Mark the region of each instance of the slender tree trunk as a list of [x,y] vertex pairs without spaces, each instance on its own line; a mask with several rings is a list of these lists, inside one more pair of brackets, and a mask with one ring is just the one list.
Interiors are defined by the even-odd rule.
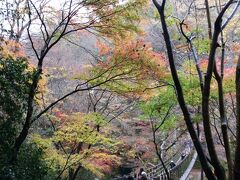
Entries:
[[212,39],[212,31],[211,22],[211,18],[210,13],[208,0],[205,0],[205,4],[207,17],[208,27],[208,31],[209,39]]
[[69,176],[69,180],[75,180],[76,179],[79,172],[82,167],[81,165],[78,165],[76,169],[71,171],[71,174]]
[[160,161],[167,176],[167,180],[170,180],[170,176],[167,168],[162,158],[160,153],[159,152],[158,147],[157,149],[157,144],[154,142],[156,152],[158,157]]
[[210,91],[210,87],[215,60],[215,56],[217,45],[218,37],[221,30],[221,19],[219,19],[219,20],[215,22],[215,26],[214,31],[209,58],[208,68],[206,73],[204,87],[202,97],[202,108],[203,122],[205,135],[208,149],[211,160],[215,170],[216,176],[220,179],[226,179],[225,174],[224,168],[222,166],[218,158],[215,148],[212,134],[211,129],[209,111],[209,101]]
[[156,0],[153,0],[154,5],[155,5],[159,12],[162,26],[164,39],[166,44],[167,51],[170,67],[173,80],[176,88],[178,101],[184,116],[184,119],[191,137],[199,157],[200,162],[207,177],[212,180],[216,179],[208,163],[202,147],[195,130],[191,119],[190,114],[187,108],[183,94],[182,88],[179,80],[174,61],[173,52],[172,50],[170,38],[167,27],[164,14],[164,8],[165,2],[164,0],[161,7]]
[[152,125],[153,138],[153,142],[155,147],[156,153],[160,161],[167,176],[167,180],[170,180],[170,176],[167,168],[162,158],[161,153],[159,150],[158,145],[158,143],[156,141],[156,132],[153,126],[153,123]]
[[[228,179],[231,180],[232,178],[232,173],[233,167],[231,155],[231,151],[229,142],[228,129],[227,122],[226,118],[227,119],[225,111],[224,99],[223,88],[222,79],[219,75],[218,73],[214,73],[217,81],[218,87],[219,104],[219,108],[221,123],[221,127],[223,139],[224,144],[225,154],[227,159],[228,169]],[[217,71],[215,66],[215,70],[213,71]]]
[[217,73],[216,64],[215,67],[214,73],[218,84],[219,102],[219,109],[221,121],[221,129],[222,131],[224,144],[225,148],[225,152],[227,160],[228,168],[228,176],[229,180],[232,180],[233,178],[233,163],[231,155],[231,149],[229,141],[228,128],[228,124],[226,114],[224,99],[223,83],[224,71],[224,67],[225,49],[225,44],[223,38],[223,33],[221,30],[221,66],[220,71],[221,75],[219,75],[218,71]]
[[238,60],[238,61],[236,69],[236,82],[235,80],[236,86],[236,111],[237,117],[236,121],[237,125],[236,131],[237,131],[236,143],[235,156],[234,173],[233,178],[235,180],[239,180],[240,178],[240,54]]
[[[219,34],[222,32],[222,17],[227,9],[230,5],[232,2],[232,0],[230,0],[221,11],[218,16],[215,22],[213,38],[209,32],[209,39],[212,39],[211,49],[210,50],[208,68],[207,73],[205,79],[205,85],[203,95],[203,101],[202,105],[203,111],[203,119],[205,132],[205,136],[209,138],[206,138],[209,152],[216,174],[219,179],[221,179],[225,178],[225,171],[220,162],[217,156],[212,137],[211,132],[209,112],[209,103],[210,85],[213,71],[214,73],[218,84],[219,102],[219,108],[221,119],[221,126],[225,148],[225,152],[227,159],[228,166],[229,172],[229,177],[231,180],[232,176],[232,164],[228,134],[226,119],[224,101],[222,81],[222,79],[219,75],[217,71],[215,60],[215,58],[216,48],[219,46],[217,42]],[[207,0],[205,0],[206,4],[205,2],[207,12],[207,16],[209,24],[208,27],[212,27],[211,26],[210,14]]]
[[27,113],[25,122],[23,126],[23,128],[18,137],[16,138],[15,143],[13,148],[13,152],[12,156],[10,160],[11,163],[13,163],[17,160],[17,156],[20,148],[22,144],[26,138],[27,137],[32,121],[31,123],[33,112],[33,105],[34,99],[36,92],[38,84],[42,71],[42,60],[39,60],[37,71],[33,78],[33,81],[29,91],[28,104]]
[[[222,81],[223,79],[223,68],[222,70],[223,64],[221,64],[221,77],[217,71],[216,63],[214,63],[214,74],[217,81],[218,86],[218,90],[219,108],[221,124],[221,127],[225,149],[225,154],[227,159],[228,169],[228,175],[229,180],[233,179],[232,178],[232,164],[231,153],[230,149],[228,132],[227,123],[226,117],[224,100],[223,87]],[[205,0],[206,12],[207,15],[208,29],[209,38],[211,41],[212,37],[211,18],[211,17],[209,9],[209,5],[208,0]],[[222,58],[221,63],[225,62],[224,61],[224,47],[223,46],[222,48]],[[223,45],[223,37],[221,36],[222,43],[222,47]],[[221,35],[222,35],[222,28],[221,30]]]

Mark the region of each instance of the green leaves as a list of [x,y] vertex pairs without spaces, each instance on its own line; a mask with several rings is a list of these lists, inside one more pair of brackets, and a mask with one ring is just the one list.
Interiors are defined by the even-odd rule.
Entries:
[[61,141],[66,143],[81,142],[88,144],[97,144],[95,143],[100,142],[105,138],[95,130],[95,125],[99,125],[103,122],[99,115],[95,114],[91,114],[86,116],[83,114],[79,113],[71,116],[67,117],[67,121],[56,131],[54,136],[53,139],[55,142]]
[[103,117],[103,116],[96,112],[91,112],[93,113],[86,114],[84,117],[84,118],[86,121],[87,122],[91,122],[99,126],[102,126],[106,124],[106,121]]
[[121,37],[127,37],[128,33],[131,32],[135,32],[139,31],[138,24],[137,24],[141,19],[142,11],[147,3],[147,1],[145,0],[131,0],[124,3],[119,3],[119,1],[113,0],[105,0],[101,1],[91,0],[90,1],[86,1],[85,4],[88,8],[93,10],[93,12],[95,12],[90,15],[94,20],[97,16],[99,20],[95,23],[94,28],[99,32],[105,36],[115,39],[117,39]]
[[192,106],[196,106],[200,105],[202,96],[201,94],[200,83],[195,67],[195,65],[192,60],[191,61],[187,61],[183,64],[183,68],[180,72],[179,70],[179,78],[182,84],[182,87],[185,95],[185,99],[188,105]]
[[18,128],[22,125],[27,107],[27,102],[29,89],[34,72],[34,71],[30,70],[27,60],[24,58],[20,58],[14,59],[10,56],[6,58],[1,57],[0,62],[0,136],[3,140],[3,146],[0,147],[0,152],[5,151],[9,151],[9,148],[13,145],[15,137],[19,130]]
[[[109,135],[106,126],[106,120],[99,114],[94,112],[92,113],[85,114],[83,113],[76,113],[68,116],[66,115],[59,125],[57,129],[54,133],[51,138],[44,138],[37,135],[33,135],[32,139],[37,145],[43,149],[45,153],[44,158],[46,162],[54,162],[51,167],[54,171],[54,169],[59,169],[59,165],[62,170],[67,162],[69,168],[75,168],[75,166],[80,165],[85,169],[101,178],[104,174],[103,172],[109,174],[112,167],[120,163],[120,158],[115,155],[114,148],[117,144]],[[47,154],[51,154],[51,157],[47,156]]]
[[207,54],[209,53],[210,41],[208,38],[206,39],[199,39],[195,40],[193,44],[194,44],[195,47],[197,47],[198,53],[201,55]]
[[154,124],[155,128],[160,127],[161,132],[162,131],[167,131],[172,128],[175,127],[177,118],[176,120],[177,115],[172,112],[172,108],[176,105],[177,100],[176,102],[175,92],[173,88],[171,87],[167,87],[159,89],[159,92],[157,96],[145,102],[144,101],[140,103],[140,107],[142,110],[144,114],[141,116],[146,119],[149,119],[154,122]]

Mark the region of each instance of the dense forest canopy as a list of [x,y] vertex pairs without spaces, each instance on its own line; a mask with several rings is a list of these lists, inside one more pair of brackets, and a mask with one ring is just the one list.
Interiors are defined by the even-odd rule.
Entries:
[[123,179],[137,174],[138,179],[144,178],[144,173],[138,175],[139,169],[144,167],[148,179],[179,179],[183,177],[200,177],[212,180],[240,180],[240,41],[239,12],[240,0],[57,0],[0,0],[0,169],[0,179],[88,179]]

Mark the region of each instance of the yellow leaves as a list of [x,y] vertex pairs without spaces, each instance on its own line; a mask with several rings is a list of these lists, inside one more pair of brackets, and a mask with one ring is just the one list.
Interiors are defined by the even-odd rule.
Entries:
[[54,134],[53,140],[57,142],[60,141],[70,145],[73,143],[78,142],[82,142],[86,144],[91,144],[93,145],[97,143],[100,144],[112,144],[111,139],[108,138],[103,134],[97,131],[96,127],[97,125],[101,125],[102,126],[105,122],[103,118],[98,114],[97,113],[85,114],[81,113],[77,113],[72,115],[68,116],[59,128]]
[[226,36],[223,38],[228,38],[227,36],[231,33],[235,35],[236,36],[238,36],[240,32],[239,28],[240,29],[239,23],[240,15],[239,13],[236,13],[228,24],[225,28],[223,32],[224,32],[224,36]]
[[92,113],[86,114],[84,117],[85,121],[95,123],[93,124],[102,125],[100,126],[104,125],[106,121],[104,121],[106,120],[102,117],[103,116],[98,113],[94,112]]
[[47,84],[47,80],[46,76],[42,75],[40,80],[38,84],[38,91],[42,92],[46,92]]
[[[115,148],[116,144],[112,139],[108,137],[108,133],[104,132],[105,126],[105,122],[103,118],[100,114],[96,113],[85,114],[83,113],[76,113],[69,116],[65,116],[65,120],[61,122],[54,134],[51,138],[45,140],[39,136],[34,136],[34,141],[38,143],[40,147],[45,147],[46,153],[53,155],[48,158],[53,160],[51,161],[56,161],[63,168],[66,162],[74,168],[75,165],[79,164],[86,169],[90,171],[97,176],[101,178],[105,174],[109,174],[112,170],[112,168],[120,164],[120,158],[113,154],[111,150]],[[96,125],[101,125],[101,131],[96,130]],[[67,170],[63,173],[63,177],[67,176]],[[61,142],[61,148],[54,148],[58,146]],[[64,152],[62,151],[62,147],[64,147]],[[88,146],[91,145],[91,148]]]
[[62,128],[55,132],[54,140],[57,142],[57,141],[61,141],[65,143],[70,144],[76,142],[83,142],[89,144],[94,144],[98,142],[100,140],[101,136],[97,133],[91,128],[89,128],[87,124],[83,124],[82,122],[76,121],[74,124],[66,123],[66,125],[62,127]]
[[43,159],[52,165],[54,164],[53,162],[61,166],[64,166],[65,162],[65,158],[60,154],[58,153],[57,149],[55,149],[53,145],[52,140],[51,138],[43,138],[38,134],[34,134],[31,136],[31,140],[39,147],[44,150],[45,153]]
[[[36,104],[37,103],[40,107],[43,103],[43,94],[46,94],[48,92],[47,83],[47,77],[44,75],[42,75],[40,80],[39,81],[38,86],[37,93],[35,97]],[[29,71],[31,71],[34,69],[29,69]]]
[[[5,41],[3,40],[0,45],[1,47],[0,53],[0,57],[5,57],[1,60],[4,60],[8,58],[9,56],[12,60],[16,61],[23,58],[26,60],[28,60],[28,59],[24,57],[26,56],[22,46],[18,43],[16,41],[12,40]],[[42,103],[42,93],[46,93],[47,89],[47,78],[43,75],[42,74],[40,81],[39,79],[38,88],[35,98],[35,102],[39,105],[43,104]],[[33,74],[36,68],[35,69],[35,65],[28,61],[26,61],[27,67],[24,71],[24,73],[28,74],[31,73]],[[30,84],[32,83],[32,79],[30,78],[29,77],[28,83]],[[0,69],[1,68],[4,66],[0,65]]]
[[0,55],[4,57],[8,57],[9,56],[15,59],[18,57],[25,57],[25,53],[21,45],[15,41],[11,40],[7,40],[9,41],[2,41],[1,44],[1,48]]

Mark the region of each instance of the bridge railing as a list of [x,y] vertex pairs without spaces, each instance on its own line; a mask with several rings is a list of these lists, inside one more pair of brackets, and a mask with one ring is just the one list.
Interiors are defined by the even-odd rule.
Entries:
[[194,152],[196,152],[192,150],[182,161],[179,161],[181,162],[174,167],[175,168],[170,169],[170,174],[169,172],[171,180],[176,180],[180,179],[188,167],[190,163],[193,158]]
[[[164,167],[163,169],[162,163],[157,164],[155,167],[148,168],[146,171],[148,175],[150,178],[153,177],[154,177],[160,174],[165,172]],[[182,153],[186,148],[185,146],[184,148],[182,147],[178,149],[177,152],[178,153],[176,153],[170,158],[164,161],[164,165],[169,169],[171,161],[178,162],[181,157]]]
[[[174,162],[177,162],[175,167],[171,168],[170,167],[170,161],[166,161],[165,164],[166,168],[167,167],[169,174],[171,180],[185,180],[188,176],[196,161],[197,157],[197,153],[195,150],[195,149],[191,143],[187,148],[188,148],[188,152],[186,156],[182,159],[181,154],[182,156],[182,152],[187,150],[185,146],[185,150],[179,152],[175,158],[178,157],[178,160],[172,158],[171,160],[174,160]],[[162,164],[158,164],[157,166],[152,168],[148,169],[148,177],[152,180],[168,180],[167,175],[165,171],[162,166]]]
[[[178,165],[173,168],[172,169],[168,168],[169,175],[171,180],[179,180],[180,178],[185,172],[193,157],[194,152],[192,152],[184,158]],[[152,175],[154,176],[149,176],[150,179],[159,180],[167,180],[167,176],[165,170],[162,170],[157,172],[156,173]]]
[[[184,173],[188,167],[188,166],[192,159],[194,153],[193,152],[192,150],[191,153],[190,153],[182,160],[181,160],[179,164],[178,164],[173,168],[172,169],[168,166],[167,165],[169,174],[171,180],[178,180]],[[155,173],[151,176],[149,176],[150,179],[167,180],[167,175],[164,169]]]

